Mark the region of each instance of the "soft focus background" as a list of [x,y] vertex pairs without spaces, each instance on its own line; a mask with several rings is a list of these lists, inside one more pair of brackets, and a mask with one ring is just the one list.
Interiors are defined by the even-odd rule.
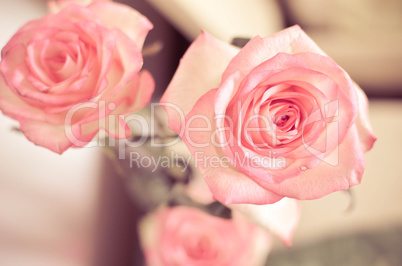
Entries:
[[[402,2],[398,0],[287,0],[283,1],[263,0],[246,1],[242,0],[122,0],[147,16],[155,26],[146,43],[163,42],[163,48],[157,56],[145,58],[145,67],[155,76],[157,89],[154,100],[159,98],[175,70],[179,59],[191,41],[204,29],[219,39],[229,42],[236,37],[250,38],[256,35],[266,36],[283,28],[297,23],[339,64],[358,82],[370,97],[370,119],[378,139],[372,151],[366,154],[367,165],[362,184],[351,189],[352,193],[338,192],[318,200],[303,202],[302,216],[291,249],[278,242],[268,260],[269,265],[402,265],[402,170],[400,166],[402,141]],[[62,157],[34,145],[13,129],[19,125],[0,113],[0,265],[9,266],[83,265],[110,266],[140,265],[141,257],[139,253],[136,232],[137,213],[132,203],[124,180],[115,174],[105,158],[102,148],[88,148],[67,151]],[[17,29],[30,19],[37,18],[46,13],[46,0],[0,0],[0,42],[1,48]]]

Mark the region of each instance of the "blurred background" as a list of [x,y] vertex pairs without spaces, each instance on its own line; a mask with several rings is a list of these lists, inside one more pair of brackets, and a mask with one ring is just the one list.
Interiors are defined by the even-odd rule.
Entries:
[[[176,69],[180,58],[192,40],[203,30],[228,43],[235,37],[250,38],[256,35],[266,36],[293,24],[299,24],[321,48],[349,73],[352,78],[364,89],[370,99],[370,119],[378,140],[372,150],[366,154],[366,168],[362,184],[351,189],[352,194],[337,192],[318,200],[303,202],[300,225],[295,234],[292,247],[288,248],[278,242],[269,256],[267,265],[402,265],[402,169],[399,165],[402,155],[402,0],[284,0],[280,1],[268,0],[127,0],[119,1],[132,6],[149,18],[154,25],[145,45],[162,41],[163,47],[157,56],[145,58],[144,68],[150,70],[156,81],[155,102],[159,99]],[[0,114],[0,265],[9,266],[83,265],[110,266],[141,265],[136,229],[138,213],[130,197],[127,181],[118,176],[100,147],[68,151],[61,156],[34,145],[13,129],[19,124]],[[46,0],[0,0],[0,46],[4,46],[10,37],[27,21],[46,14]]]

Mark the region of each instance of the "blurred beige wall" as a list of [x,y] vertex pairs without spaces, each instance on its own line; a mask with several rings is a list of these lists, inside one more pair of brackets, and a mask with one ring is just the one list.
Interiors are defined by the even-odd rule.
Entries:
[[369,94],[375,96],[402,96],[402,0],[328,0],[324,1],[318,0],[286,0],[281,2],[283,8],[287,15],[287,20],[290,24],[299,23],[319,46],[349,73],[352,78]]

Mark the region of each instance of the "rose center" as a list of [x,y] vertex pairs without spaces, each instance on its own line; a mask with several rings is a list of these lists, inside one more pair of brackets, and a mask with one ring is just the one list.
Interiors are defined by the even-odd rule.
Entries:
[[289,119],[289,115],[281,115],[275,122],[275,124],[279,127],[280,127],[284,126]]

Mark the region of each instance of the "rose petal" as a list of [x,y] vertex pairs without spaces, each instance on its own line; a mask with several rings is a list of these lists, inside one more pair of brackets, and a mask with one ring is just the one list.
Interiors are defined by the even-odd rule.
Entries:
[[[142,56],[140,50],[136,47],[132,45],[132,41],[125,35],[118,31],[114,30],[113,32],[116,37],[116,49],[114,54],[113,63],[110,68],[107,76],[108,86],[101,96],[99,100],[109,100],[115,98],[120,98],[120,100],[125,100],[129,93],[134,93],[131,97],[135,97],[135,91],[132,90],[128,92],[124,88],[134,88],[126,85],[136,78],[136,76],[141,68],[143,63]],[[117,102],[114,103],[118,104]]]
[[[47,148],[56,153],[61,154],[70,147],[74,145],[66,135],[66,129],[64,125],[56,126],[41,122],[30,120],[20,120],[21,127],[21,131],[25,134],[26,138],[35,144]],[[72,134],[77,137],[81,136],[80,128],[74,125],[71,129]]]
[[42,110],[28,104],[15,94],[9,88],[5,83],[3,78],[0,74],[0,110],[5,114],[19,121],[28,118],[33,120],[45,122],[53,124],[62,124],[64,120],[64,117],[56,115],[48,115],[44,116]]
[[[222,113],[228,105],[230,100],[239,98],[243,100],[243,97],[247,97],[250,92],[255,89],[257,85],[263,81],[268,76],[279,71],[293,67],[298,67],[300,68],[308,66],[303,61],[284,53],[279,53],[268,60],[253,68],[249,75],[243,79],[244,75],[242,75],[240,69],[232,72],[232,74],[228,75],[223,79],[218,91],[215,107],[217,113]],[[227,85],[228,81],[230,86]]]
[[[58,12],[64,8],[70,5],[76,4],[84,6],[94,1],[94,0],[48,0],[48,10],[52,13],[56,13]],[[103,1],[101,0],[95,0],[97,1]],[[102,0],[104,1],[106,0]]]
[[[49,20],[57,21],[57,24],[54,25],[63,26],[63,21],[85,21],[92,22],[98,24],[103,25],[102,20],[97,14],[88,8],[83,7],[78,5],[70,5],[60,11],[57,15],[50,15],[48,16]],[[53,25],[47,21],[42,22],[46,25]]]
[[87,7],[92,11],[111,29],[116,29],[120,30],[129,36],[137,45],[140,50],[143,45],[145,38],[147,34],[153,27],[152,23],[144,16],[137,11],[129,7],[129,6],[114,2],[95,1]]
[[[6,53],[4,48],[2,51],[2,59],[0,63],[0,68],[1,74],[4,78],[4,80],[10,88],[12,90],[17,93],[13,86],[13,80],[15,77],[15,73],[16,67],[17,69],[19,65],[23,64],[26,59],[27,55],[24,45],[20,44],[16,44],[13,46],[8,48]],[[22,76],[21,79],[23,78]]]
[[224,80],[235,72],[240,71],[244,76],[256,66],[269,59],[277,54],[282,52],[292,54],[303,52],[311,52],[326,55],[305,33],[297,24],[295,26],[288,28],[277,33],[264,38],[257,36],[250,40],[232,60],[223,74],[222,80]]
[[[86,112],[80,119],[76,119],[75,123],[80,124],[83,132],[93,132],[103,128],[108,134],[114,138],[127,138],[131,135],[131,131],[127,124],[130,120],[128,116],[125,119],[125,115],[138,110],[145,106],[151,99],[155,84],[152,76],[148,71],[144,70],[133,78],[118,95],[116,95],[100,113],[98,112],[93,112],[85,116]],[[117,121],[117,128],[115,124]]]
[[321,162],[320,165],[313,169],[308,169],[302,174],[294,178],[288,179],[279,184],[260,183],[262,186],[276,194],[298,199],[303,200],[319,198],[336,191],[345,190],[360,183],[364,171],[365,163],[364,155],[362,151],[356,126],[352,126],[346,135],[342,143],[340,143],[339,148]]
[[[222,73],[231,59],[240,50],[232,46],[217,40],[204,32],[194,41],[181,60],[180,64],[172,80],[160,102],[164,106],[169,118],[169,127],[177,133],[180,133],[180,121],[182,120],[179,114],[180,112],[184,116],[188,114],[195,103],[201,96],[210,90],[215,88],[219,85],[221,77],[220,73]],[[178,111],[165,105],[171,103],[178,107]]]
[[273,204],[262,205],[244,204],[230,204],[228,207],[239,212],[252,222],[272,232],[288,245],[290,245],[293,234],[299,222],[300,214],[300,202],[297,200],[288,198],[284,198]]
[[[121,106],[122,109],[118,109],[116,111],[121,114],[126,113],[133,112],[138,110],[144,107],[151,99],[155,86],[155,82],[150,72],[146,70],[143,70],[133,78],[130,82],[126,84],[126,88],[122,92],[122,94],[118,97],[125,100],[119,103],[117,99],[111,101],[118,104],[118,108]],[[123,111],[124,108],[127,111]]]
[[374,143],[377,139],[374,134],[369,121],[368,112],[368,101],[367,97],[360,87],[356,84],[354,84],[357,91],[358,98],[359,104],[359,110],[357,118],[355,122],[359,136],[360,142],[363,152],[367,152],[373,147]]

